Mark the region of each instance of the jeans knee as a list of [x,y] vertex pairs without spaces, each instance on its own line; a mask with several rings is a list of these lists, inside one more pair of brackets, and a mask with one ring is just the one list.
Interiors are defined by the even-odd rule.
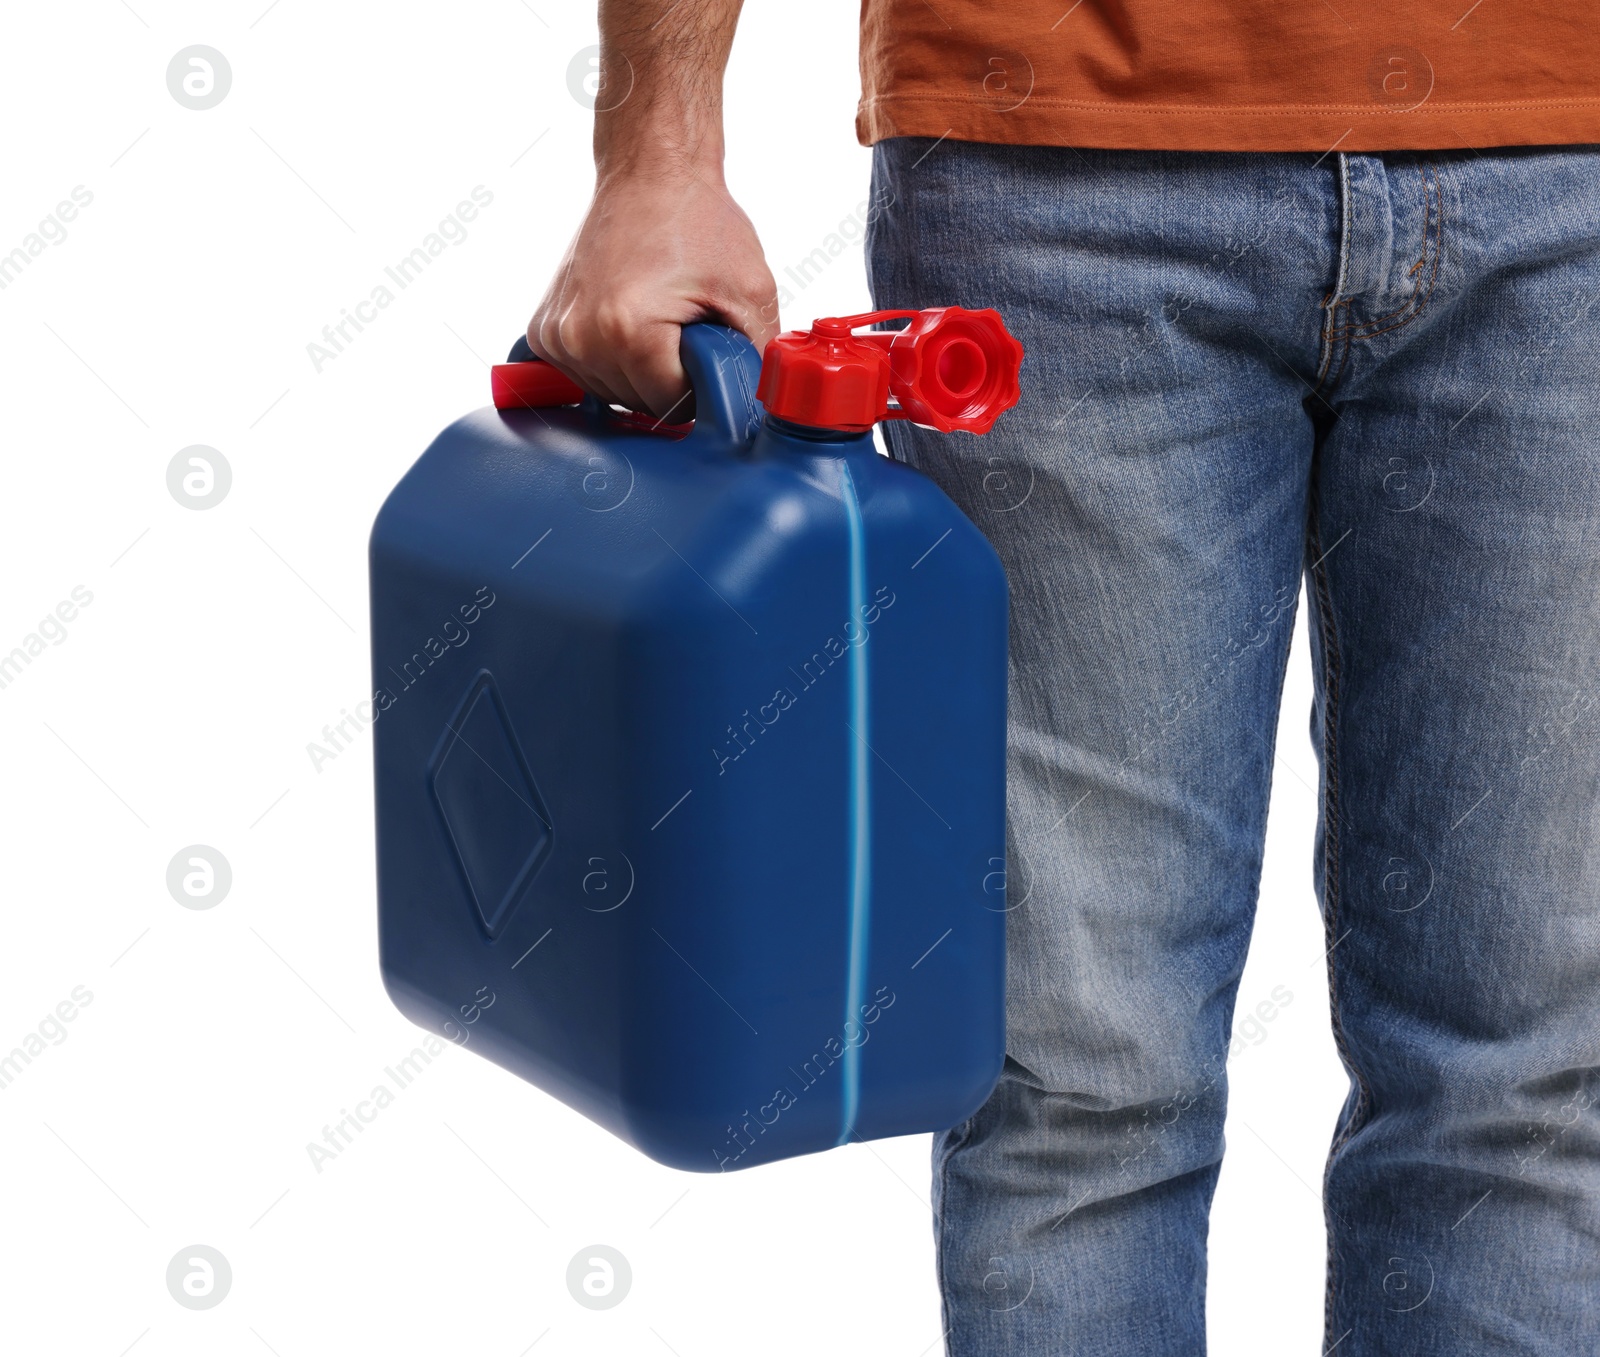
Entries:
[[1190,1104],[1220,1092],[1224,1085],[1226,1041],[1208,1039],[1209,1024],[1171,1002],[1159,1004],[1153,1002],[1117,1013],[1104,1010],[1059,1018],[1037,1025],[1029,1021],[1013,1022],[1009,1047],[1016,1078],[1045,1097],[1087,1112],[1113,1114],[1160,1106],[1175,1100]]

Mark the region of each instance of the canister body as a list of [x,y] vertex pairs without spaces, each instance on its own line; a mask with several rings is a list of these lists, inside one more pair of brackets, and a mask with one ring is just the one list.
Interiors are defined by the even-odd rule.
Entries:
[[875,453],[869,434],[828,438],[760,419],[744,377],[710,363],[697,375],[702,418],[687,438],[669,438],[597,406],[476,412],[444,431],[390,496],[372,532],[371,556],[380,949],[385,985],[405,1015],[528,1079],[664,1163],[700,1171],[738,1168],[861,1139],[940,1129],[974,1112],[998,1077],[1004,1044],[1006,582],[994,550],[930,480]]

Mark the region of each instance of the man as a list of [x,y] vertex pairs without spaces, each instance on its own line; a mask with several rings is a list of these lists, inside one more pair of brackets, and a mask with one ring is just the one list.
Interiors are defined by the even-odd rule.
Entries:
[[[1600,1353],[1600,304],[1600,151],[1600,52],[1600,12],[1555,0],[1342,0],[1296,7],[1258,0],[865,1],[860,137],[876,145],[869,273],[877,307],[995,306],[1025,345],[1024,400],[983,443],[890,424],[892,453],[933,477],[984,529],[1008,567],[1013,601],[1010,757],[1012,884],[1030,887],[1010,918],[1009,1060],[990,1102],[934,1145],[939,1266],[952,1354],[1190,1357],[1204,1350],[1205,1219],[1220,1164],[1230,1016],[1255,906],[1281,684],[1302,577],[1310,604],[1322,804],[1316,856],[1337,1045],[1352,1080],[1327,1167],[1327,1350],[1341,1357],[1471,1357]],[[632,67],[632,95],[596,121],[596,198],[528,334],[533,347],[600,396],[666,416],[686,400],[677,329],[714,316],[763,343],[776,331],[775,289],[755,236],[721,184],[720,84],[739,1],[601,2],[607,68]]]

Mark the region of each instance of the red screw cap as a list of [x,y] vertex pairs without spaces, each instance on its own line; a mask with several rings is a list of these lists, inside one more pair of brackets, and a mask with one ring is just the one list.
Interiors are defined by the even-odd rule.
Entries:
[[787,331],[773,338],[765,349],[757,396],[770,413],[797,424],[859,433],[870,428],[887,412],[891,366],[886,348],[851,334],[851,324],[864,323],[859,316],[841,320],[816,320],[811,331]]
[[[757,394],[771,414],[807,426],[861,433],[881,419],[902,418],[942,431],[987,432],[1001,413],[1018,403],[1022,346],[1006,329],[997,311],[950,307],[913,311],[882,311],[816,321],[810,331],[788,331],[769,341]],[[855,329],[879,320],[910,318],[907,329],[854,334]]]

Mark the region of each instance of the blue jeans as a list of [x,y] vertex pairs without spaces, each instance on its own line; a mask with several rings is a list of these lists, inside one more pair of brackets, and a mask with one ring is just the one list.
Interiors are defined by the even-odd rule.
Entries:
[[1022,402],[983,440],[888,425],[891,451],[939,482],[997,547],[1011,577],[1009,1035],[1006,1071],[986,1107],[934,1143],[936,1233],[949,1351],[962,1357],[1192,1357],[1203,1352],[1207,1216],[1223,1150],[1226,1048],[1256,901],[1281,688],[1302,578],[1310,612],[1321,805],[1314,874],[1327,936],[1333,1031],[1351,1083],[1326,1168],[1328,1267],[1325,1347],[1340,1357],[1569,1357],[1600,1352],[1600,295],[1600,150],[1585,148],[1353,155],[1104,152],[899,139],[877,147],[870,273],[878,307],[996,306],[1026,347]]

